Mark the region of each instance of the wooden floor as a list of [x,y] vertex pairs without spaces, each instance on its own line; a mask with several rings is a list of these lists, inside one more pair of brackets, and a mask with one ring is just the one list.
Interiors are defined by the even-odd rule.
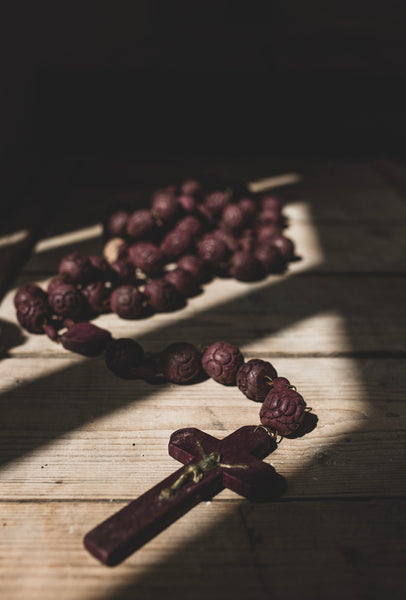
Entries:
[[[86,359],[68,352],[43,336],[25,335],[16,322],[12,301],[15,288],[25,281],[44,282],[56,272],[60,258],[75,249],[93,254],[102,251],[99,220],[105,198],[118,188],[123,192],[160,185],[151,175],[121,185],[100,170],[83,167],[52,191],[56,212],[39,215],[35,199],[28,199],[3,232],[0,249],[2,283],[9,288],[0,307],[0,454],[1,469],[0,506],[0,595],[3,600],[219,599],[403,599],[406,587],[406,452],[406,310],[406,201],[367,163],[300,162],[282,164],[229,161],[201,168],[206,176],[220,168],[223,177],[251,179],[295,170],[303,174],[302,184],[281,189],[289,219],[288,235],[294,240],[301,260],[291,264],[288,273],[253,284],[216,279],[181,311],[131,323],[106,314],[96,320],[117,336],[135,337],[147,351],[158,350],[175,341],[189,341],[202,346],[224,339],[239,345],[246,359],[258,357],[268,360],[299,389],[319,420],[316,427],[301,438],[284,440],[268,460],[287,481],[287,492],[277,502],[253,504],[226,490],[213,499],[198,506],[116,568],[103,567],[83,549],[82,538],[88,530],[179,467],[166,451],[171,432],[182,427],[198,427],[220,438],[241,426],[258,423],[259,405],[246,399],[236,388],[224,387],[210,380],[188,387],[119,380],[106,370],[102,358]],[[183,169],[171,164],[159,174],[173,180]]]

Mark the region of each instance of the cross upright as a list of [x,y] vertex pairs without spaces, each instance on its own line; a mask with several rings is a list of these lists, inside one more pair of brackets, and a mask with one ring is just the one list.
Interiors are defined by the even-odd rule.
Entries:
[[280,495],[284,488],[284,479],[274,471],[274,467],[260,460],[276,448],[276,441],[268,429],[263,426],[246,426],[237,430],[222,440],[216,438],[198,429],[188,428],[175,431],[171,436],[169,443],[169,454],[185,465],[89,532],[84,539],[84,544],[87,550],[104,564],[113,566],[119,563],[202,500],[211,498],[226,487],[251,500],[258,501],[271,499]]

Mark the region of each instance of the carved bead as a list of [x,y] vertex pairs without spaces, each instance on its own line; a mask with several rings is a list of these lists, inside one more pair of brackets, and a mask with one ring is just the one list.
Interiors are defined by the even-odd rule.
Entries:
[[145,295],[139,291],[137,287],[130,285],[124,285],[115,289],[111,294],[110,301],[111,309],[122,318],[131,319],[142,317],[145,313],[145,308],[147,300]]
[[259,402],[263,402],[270,390],[270,385],[273,379],[277,377],[277,373],[273,366],[269,362],[258,359],[251,359],[240,367],[237,373],[236,380],[237,385],[241,392],[249,399]]
[[235,346],[227,342],[217,342],[208,347],[202,357],[202,365],[205,372],[216,381],[225,385],[235,385],[237,372],[244,361],[243,357],[239,349]]
[[97,356],[103,352],[108,342],[111,338],[111,334],[106,330],[98,327],[88,322],[81,322],[76,323],[61,336],[62,345],[68,350],[90,357]]
[[261,423],[269,426],[277,430],[279,434],[285,436],[290,434],[297,430],[301,423],[304,417],[306,405],[302,396],[293,389],[289,387],[289,381],[285,378],[275,378],[272,387],[264,401],[260,413]]
[[144,352],[140,344],[129,338],[121,338],[116,340],[112,340],[107,344],[105,358],[107,367],[116,375],[123,378],[136,378],[135,370],[141,363],[144,357]]
[[181,342],[169,345],[161,354],[161,365],[163,374],[170,382],[182,384],[190,382],[197,377],[201,370],[201,357],[199,352],[192,344]]

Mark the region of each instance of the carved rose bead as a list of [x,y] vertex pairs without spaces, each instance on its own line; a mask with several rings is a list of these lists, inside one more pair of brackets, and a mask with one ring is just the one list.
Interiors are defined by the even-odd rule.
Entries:
[[141,209],[136,211],[129,217],[127,225],[127,231],[128,235],[134,239],[138,240],[145,239],[150,239],[155,235],[156,231],[156,226],[155,221],[150,211],[145,209]]
[[230,275],[238,280],[247,282],[259,280],[265,276],[265,272],[261,263],[251,252],[239,251],[235,252],[231,260]]
[[193,244],[193,238],[190,232],[176,227],[175,229],[167,233],[162,242],[161,249],[166,261],[169,262],[174,260],[181,256],[181,255],[191,251]]
[[47,305],[41,297],[32,297],[22,302],[20,302],[17,307],[17,318],[20,325],[30,333],[40,334],[44,333],[43,324],[44,326],[49,315],[49,309]]
[[262,424],[267,425],[277,430],[279,434],[285,436],[291,434],[298,429],[304,417],[306,405],[302,396],[289,386],[289,381],[285,378],[280,377],[273,380],[273,386],[264,400],[260,413],[260,419]]
[[107,344],[105,358],[107,367],[116,375],[123,378],[135,378],[136,374],[135,369],[142,363],[144,356],[144,352],[140,344],[129,338],[121,338],[116,340],[112,340]]
[[79,322],[70,327],[61,337],[62,345],[68,350],[90,357],[96,356],[102,353],[111,337],[110,332],[104,329],[98,327],[88,322]]
[[165,223],[173,222],[177,217],[179,212],[180,206],[176,197],[172,191],[164,190],[159,190],[154,193],[152,200],[152,211],[154,216]]
[[257,402],[263,402],[270,390],[270,382],[277,377],[277,372],[271,363],[258,359],[252,359],[242,365],[238,371],[236,379],[237,386],[246,397]]
[[196,196],[200,194],[202,189],[201,185],[199,181],[193,179],[189,179],[182,182],[181,187],[181,193],[185,195]]
[[271,243],[279,251],[282,256],[286,261],[290,261],[294,260],[295,254],[295,250],[293,241],[289,238],[283,235],[279,235],[272,238]]
[[266,193],[261,196],[261,206],[263,210],[274,210],[280,213],[282,209],[282,201],[277,197],[272,194],[268,193]]
[[180,268],[187,271],[191,273],[195,280],[200,283],[206,282],[208,278],[207,270],[202,259],[194,255],[183,255],[179,260],[177,264]]
[[197,349],[190,343],[179,342],[169,345],[161,354],[161,366],[163,374],[169,381],[180,384],[187,383],[195,379],[201,370],[201,356]]
[[119,209],[112,212],[105,223],[104,231],[106,237],[120,237],[125,235],[127,226],[128,220],[130,216],[130,211],[126,209]]
[[129,247],[129,257],[133,264],[144,272],[148,277],[156,277],[160,275],[162,271],[164,261],[163,258],[163,254],[160,248],[149,242],[138,242]]
[[69,283],[78,284],[89,282],[92,278],[94,271],[93,265],[88,257],[78,252],[75,252],[63,258],[59,266],[58,272],[65,282]]
[[216,271],[221,270],[225,265],[230,256],[230,250],[225,241],[212,236],[209,234],[200,241],[198,251],[200,257],[206,265],[212,268]]
[[47,295],[38,285],[31,283],[27,283],[20,287],[17,291],[14,297],[14,304],[17,309],[20,303],[30,301],[31,299],[38,298],[45,303],[47,302]]
[[204,204],[209,213],[214,216],[220,214],[228,203],[230,198],[229,192],[225,191],[213,191],[207,195],[204,201]]
[[112,270],[115,275],[115,279],[112,283],[126,284],[131,285],[135,284],[136,278],[134,265],[129,261],[125,259],[118,259],[110,265]]
[[257,260],[259,260],[263,268],[266,273],[280,273],[285,269],[286,265],[285,261],[280,253],[277,248],[272,246],[268,244],[262,243],[257,246],[254,253]]
[[79,292],[73,284],[63,283],[58,285],[54,286],[49,296],[49,303],[52,309],[55,314],[62,317],[78,318],[83,315],[84,307],[84,299],[80,291]]
[[225,227],[235,231],[243,229],[247,224],[248,220],[247,215],[239,204],[229,204],[223,209],[222,216],[221,224]]
[[183,209],[186,213],[191,213],[195,212],[197,204],[196,200],[194,196],[184,194],[178,197],[178,202],[179,204]]
[[110,301],[111,309],[122,318],[132,319],[142,317],[145,313],[146,298],[144,294],[138,290],[135,286],[129,285],[124,285],[115,289],[111,294]]
[[185,297],[191,297],[197,294],[199,290],[199,286],[196,280],[190,272],[184,269],[178,267],[166,273],[164,277],[168,281]]
[[150,305],[156,312],[167,312],[178,309],[184,305],[184,298],[172,284],[164,278],[157,279],[154,279],[150,281],[145,285],[144,292],[148,299]]
[[235,346],[227,342],[217,342],[208,347],[202,357],[202,365],[205,372],[216,381],[225,385],[235,385],[236,381],[236,375],[244,360],[240,350]]
[[193,215],[187,215],[177,223],[175,228],[176,230],[185,231],[194,237],[198,236],[202,233],[203,227],[201,220]]
[[100,280],[91,283],[85,287],[82,291],[83,296],[85,297],[90,308],[94,313],[100,314],[109,311],[110,307],[110,303],[109,301],[111,292],[111,288],[106,286],[105,282]]

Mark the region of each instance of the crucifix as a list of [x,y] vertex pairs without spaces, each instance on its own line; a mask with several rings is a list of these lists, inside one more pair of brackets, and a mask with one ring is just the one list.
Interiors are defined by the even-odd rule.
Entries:
[[201,501],[213,497],[226,487],[253,501],[265,501],[279,496],[284,491],[284,479],[278,475],[272,466],[261,460],[277,448],[274,431],[263,425],[242,427],[221,440],[195,428],[179,429],[172,434],[169,443],[169,454],[185,465],[89,532],[84,539],[84,545],[89,552],[104,564],[111,566],[117,565],[136,550]]

